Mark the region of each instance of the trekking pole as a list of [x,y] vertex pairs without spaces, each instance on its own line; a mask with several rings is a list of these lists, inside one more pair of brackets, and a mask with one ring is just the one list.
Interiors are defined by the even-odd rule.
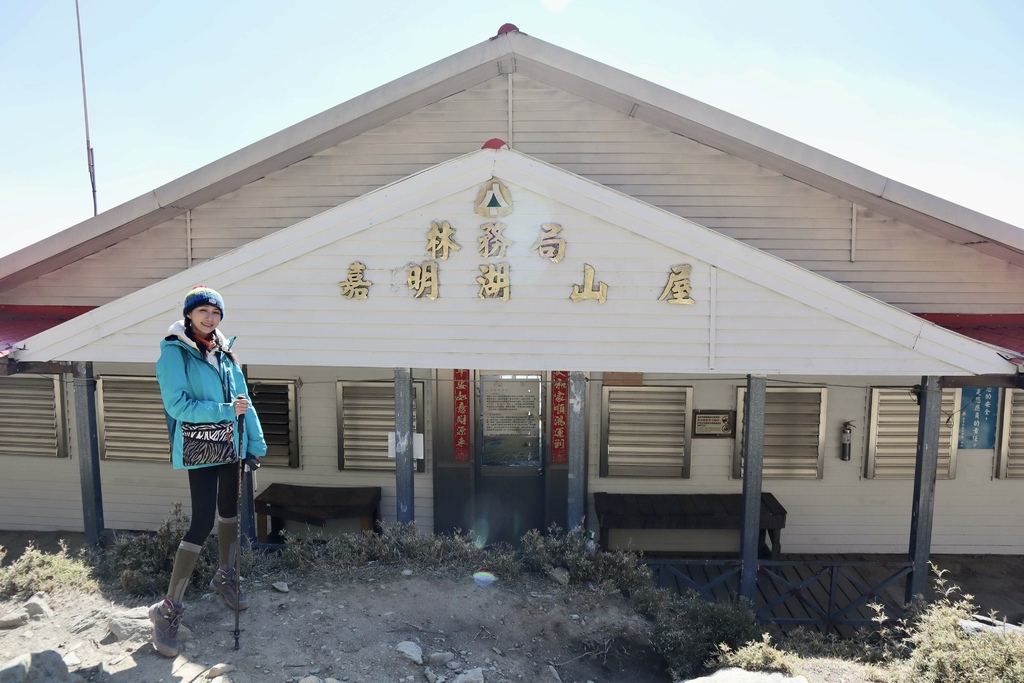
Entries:
[[234,561],[235,603],[234,607],[235,617],[234,640],[234,649],[238,651],[240,634],[239,621],[239,601],[241,592],[240,579],[240,560],[242,544],[242,516],[241,511],[242,505],[245,459],[242,454],[246,452],[244,441],[244,435],[245,415],[237,416],[238,432],[238,447],[235,452],[238,462],[238,480],[236,513],[237,525],[237,535]]

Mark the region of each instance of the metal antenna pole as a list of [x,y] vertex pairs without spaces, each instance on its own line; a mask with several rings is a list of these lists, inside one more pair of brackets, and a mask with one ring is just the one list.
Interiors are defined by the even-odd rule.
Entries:
[[94,217],[98,212],[94,157],[93,150],[90,139],[85,77],[83,48],[79,6],[79,0],[75,0],[78,37],[83,100],[87,154],[87,160],[91,186]]

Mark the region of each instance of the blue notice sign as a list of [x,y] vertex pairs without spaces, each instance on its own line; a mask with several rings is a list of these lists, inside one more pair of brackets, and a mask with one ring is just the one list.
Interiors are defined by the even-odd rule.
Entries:
[[995,445],[995,435],[997,422],[999,389],[991,387],[983,388],[961,388],[961,409],[959,427],[959,449],[993,449]]

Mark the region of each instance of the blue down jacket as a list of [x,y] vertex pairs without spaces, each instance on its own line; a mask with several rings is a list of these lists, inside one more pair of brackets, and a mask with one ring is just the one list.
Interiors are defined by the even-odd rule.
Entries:
[[[235,421],[235,413],[230,401],[240,394],[248,395],[245,379],[240,368],[224,354],[216,352],[219,359],[219,368],[205,360],[193,341],[186,336],[182,322],[177,322],[171,326],[168,336],[160,344],[161,353],[156,365],[156,374],[166,412],[173,419],[172,440],[172,461],[174,469],[183,469],[182,450],[182,422],[207,424]],[[245,455],[261,457],[268,452],[262,429],[254,407],[250,406],[245,416]],[[217,329],[221,341],[229,348],[234,339],[227,341]],[[237,428],[235,438],[236,450],[238,445]]]

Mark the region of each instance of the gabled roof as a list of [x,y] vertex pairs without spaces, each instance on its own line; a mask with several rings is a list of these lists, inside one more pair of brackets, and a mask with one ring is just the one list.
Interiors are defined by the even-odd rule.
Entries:
[[90,255],[247,184],[394,119],[504,73],[517,72],[747,160],[955,242],[1018,265],[1024,265],[1024,230],[910,187],[668,89],[503,26],[505,32],[272,135],[137,198],[0,259],[0,292]]
[[[478,188],[495,177],[545,201],[594,218],[634,237],[707,265],[704,270],[748,282],[779,304],[792,302],[808,315],[827,322],[838,332],[822,332],[839,345],[848,332],[871,344],[871,349],[845,344],[852,357],[841,362],[850,374],[878,375],[935,374],[1010,374],[1012,365],[999,356],[1000,349],[964,337],[779,258],[639,200],[517,152],[505,149],[483,149],[420,172],[177,274],[26,340],[26,349],[14,355],[20,361],[78,360],[152,362],[153,345],[171,319],[179,314],[181,294],[197,282],[213,283],[231,302],[231,330],[250,340],[266,334],[266,298],[257,294],[272,289],[297,309],[299,300],[312,297],[309,282],[298,282],[291,291],[281,292],[276,269],[290,263],[291,273],[305,271],[298,259],[337,259],[337,246],[359,233],[434,212],[434,203]],[[249,363],[283,365],[338,364],[365,367],[458,367],[474,356],[489,360],[493,341],[512,345],[505,331],[479,325],[481,338],[452,339],[437,350],[425,350],[414,334],[388,340],[388,349],[368,348],[365,331],[383,318],[377,308],[352,308],[324,314],[319,305],[337,306],[337,292],[305,306],[321,315],[319,337],[332,340],[328,349],[316,348],[317,356],[305,355],[298,342],[286,352],[270,342],[245,351]],[[668,362],[634,370],[736,374],[739,370],[822,375],[825,365],[796,355],[778,344],[768,350],[767,340],[742,339],[749,356],[714,362],[714,351],[697,350],[694,355],[668,352]],[[515,341],[528,350],[504,358],[509,369],[538,368],[538,363],[553,363],[564,370],[623,369],[645,358],[629,359],[593,341],[588,354],[567,345],[558,350],[545,346],[546,341],[525,337]],[[634,314],[627,300],[619,310],[626,345],[650,333],[630,327]],[[441,331],[458,307],[445,298],[430,324]],[[677,347],[669,326],[690,324],[656,314],[666,348]],[[535,315],[533,311],[498,316],[503,324],[515,325]],[[386,329],[401,323],[405,314],[391,309]],[[706,315],[714,330],[713,296],[708,294]],[[364,243],[377,244],[389,234],[362,237]],[[769,371],[742,365],[753,356]],[[748,313],[733,314],[731,320],[754,319]],[[725,346],[728,330],[722,329],[718,343]]]

